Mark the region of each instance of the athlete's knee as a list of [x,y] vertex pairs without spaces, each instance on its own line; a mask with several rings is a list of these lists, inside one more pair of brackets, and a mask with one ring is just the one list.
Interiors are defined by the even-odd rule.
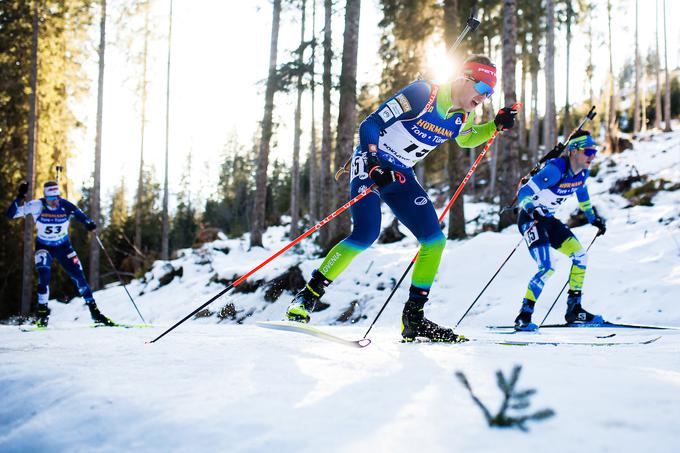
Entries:
[[363,249],[364,250],[370,247],[378,238],[380,234],[380,230],[379,226],[376,228],[370,228],[354,229],[348,237],[343,241],[351,243],[354,247]]
[[536,274],[535,273],[535,278],[540,280],[544,282],[546,281],[554,274],[555,270],[552,266],[550,262],[548,262],[539,264],[538,270]]
[[587,253],[584,249],[579,249],[581,250],[576,251],[571,254],[571,257],[573,264],[577,266],[582,268],[586,268],[587,266],[587,262],[588,258]]
[[50,265],[49,258],[50,260],[49,251],[42,249],[38,249],[34,254],[34,260],[36,269],[39,271],[44,268],[48,268],[49,270]]
[[429,251],[433,253],[441,253],[444,249],[446,245],[446,238],[441,231],[436,231],[438,232],[430,236],[426,239],[419,240],[421,249]]

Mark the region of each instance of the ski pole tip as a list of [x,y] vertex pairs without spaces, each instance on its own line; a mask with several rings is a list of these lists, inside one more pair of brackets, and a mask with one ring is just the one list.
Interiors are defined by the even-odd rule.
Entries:
[[358,339],[357,343],[360,347],[364,348],[371,344],[371,340],[367,338],[364,338],[359,340]]

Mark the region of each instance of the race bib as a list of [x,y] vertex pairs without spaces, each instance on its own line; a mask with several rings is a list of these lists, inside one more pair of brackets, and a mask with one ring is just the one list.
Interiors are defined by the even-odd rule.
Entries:
[[527,244],[529,247],[539,239],[539,234],[537,229],[537,225],[534,223],[531,228],[528,229],[525,233],[525,240]]
[[379,145],[379,149],[393,156],[403,164],[408,167],[412,167],[426,156],[426,154],[437,146],[427,144],[416,139],[412,134],[407,131],[402,123],[396,123],[388,128],[380,132]]
[[68,234],[68,228],[69,222],[67,221],[62,223],[56,224],[51,224],[40,222],[36,222],[37,235],[40,240],[45,243],[56,243],[60,242],[66,238]]

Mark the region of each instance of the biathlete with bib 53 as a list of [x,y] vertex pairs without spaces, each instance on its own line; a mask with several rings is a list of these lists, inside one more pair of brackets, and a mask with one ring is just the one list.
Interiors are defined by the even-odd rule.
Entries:
[[478,146],[490,139],[495,132],[513,127],[517,111],[510,107],[502,108],[491,122],[474,125],[474,109],[492,95],[496,84],[496,68],[486,56],[474,55],[465,60],[461,71],[454,80],[440,86],[424,80],[414,81],[383,103],[361,123],[359,130],[360,143],[352,156],[350,178],[350,197],[354,197],[375,183],[380,191],[370,193],[351,207],[353,226],[351,234],[333,247],[307,284],[295,297],[287,310],[288,320],[308,322],[312,311],[330,283],[339,277],[357,255],[371,246],[380,234],[381,216],[380,204],[382,200],[391,208],[395,215],[416,237],[421,245],[414,267],[409,297],[403,309],[401,333],[404,341],[412,341],[419,336],[433,341],[454,342],[463,341],[464,337],[455,334],[452,329],[440,326],[424,317],[424,307],[437,272],[446,240],[441,230],[434,207],[426,192],[417,180],[412,167],[436,147],[453,138],[461,147],[470,148]]
[[81,263],[69,240],[68,231],[70,219],[74,217],[83,224],[90,231],[95,231],[97,226],[88,216],[72,203],[60,197],[60,191],[56,181],[49,181],[44,184],[44,197],[37,200],[32,200],[19,204],[25,199],[28,188],[28,183],[20,183],[17,196],[10,206],[6,214],[8,218],[15,219],[31,215],[35,218],[37,234],[35,245],[35,267],[38,274],[37,303],[37,327],[47,327],[50,311],[48,307],[50,277],[52,260],[56,259],[74,282],[80,294],[84,299],[94,322],[100,325],[113,326],[113,322],[99,311],[90,288],[85,277]]

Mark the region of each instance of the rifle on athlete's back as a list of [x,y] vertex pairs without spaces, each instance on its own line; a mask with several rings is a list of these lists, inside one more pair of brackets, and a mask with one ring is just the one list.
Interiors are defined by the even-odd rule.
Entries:
[[518,198],[518,193],[520,188],[529,181],[530,178],[540,171],[548,160],[559,157],[565,149],[566,145],[577,132],[581,131],[585,124],[596,116],[595,107],[593,105],[589,111],[580,123],[569,135],[563,142],[558,142],[556,146],[542,157],[540,158],[538,163],[525,175],[520,180],[518,183],[516,193],[514,198],[510,205],[503,209],[503,211],[514,208]]

